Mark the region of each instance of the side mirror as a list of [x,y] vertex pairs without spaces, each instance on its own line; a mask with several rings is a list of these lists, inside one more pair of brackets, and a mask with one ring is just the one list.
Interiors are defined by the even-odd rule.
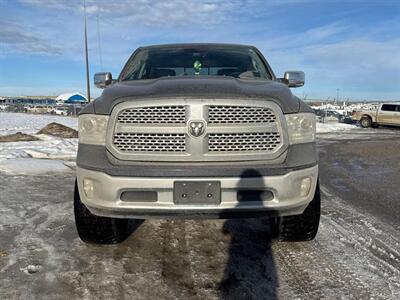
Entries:
[[294,88],[303,86],[305,82],[305,73],[302,71],[287,71],[284,73],[284,77],[281,81],[288,85],[288,87],[292,87]]
[[103,89],[109,85],[113,82],[112,75],[110,72],[99,72],[101,73],[96,73],[94,76],[94,83],[96,87]]

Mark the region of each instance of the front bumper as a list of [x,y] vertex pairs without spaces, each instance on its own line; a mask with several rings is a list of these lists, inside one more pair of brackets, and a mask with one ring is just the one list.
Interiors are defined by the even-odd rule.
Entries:
[[[184,180],[189,181],[219,181],[221,188],[221,204],[209,205],[201,205],[175,204],[173,198],[174,193],[173,189],[175,180],[182,180],[182,178],[164,177],[155,178],[111,176],[107,174],[77,167],[77,178],[79,193],[81,200],[93,214],[101,216],[121,218],[166,218],[173,217],[192,218],[201,217],[210,218],[249,217],[255,214],[266,214],[283,216],[301,214],[312,200],[315,192],[318,175],[318,166],[312,167],[290,172],[280,176],[240,177],[191,177]],[[120,200],[122,193],[127,191],[149,191],[156,192],[158,199],[154,202],[132,202]],[[237,192],[241,190],[271,191],[272,197],[264,201],[238,201]],[[311,179],[311,187],[309,193],[305,196],[301,196],[301,181],[307,177]],[[93,195],[89,198],[83,190],[83,179],[89,179],[93,185]]]

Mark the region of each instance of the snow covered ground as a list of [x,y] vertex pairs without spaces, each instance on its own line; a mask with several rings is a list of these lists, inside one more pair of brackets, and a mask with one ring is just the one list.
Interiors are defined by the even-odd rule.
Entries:
[[[40,115],[21,113],[14,113],[0,112],[0,135],[6,135],[15,133],[19,131],[24,133],[31,134],[39,138],[41,140],[26,142],[16,142],[0,143],[0,170],[7,173],[24,174],[36,174],[40,171],[41,173],[54,172],[58,172],[67,170],[63,161],[75,160],[77,151],[78,139],[67,139],[46,135],[36,135],[37,132],[51,122],[56,122],[77,130],[77,118],[48,115]],[[46,162],[45,159],[55,160],[52,162]],[[42,159],[37,161],[35,162],[36,159]]]
[[318,121],[316,128],[317,133],[325,133],[340,132],[353,130],[358,129],[358,127],[354,125],[342,123],[319,123]]
[[55,122],[59,123],[74,129],[77,129],[78,124],[78,119],[74,117],[70,117],[51,115],[30,114],[24,113],[18,113],[0,112],[0,135],[6,135],[15,133],[20,131],[21,132],[29,134],[35,133],[45,126],[50,123]]
[[38,141],[22,142],[18,142],[0,143],[0,161],[7,159],[24,158],[32,157],[35,158],[43,158],[58,159],[71,160],[75,159],[77,150],[78,140],[76,139],[67,139],[49,136],[47,135],[34,135],[41,139]]
[[0,162],[0,170],[7,174],[16,175],[14,174],[23,175],[40,175],[49,173],[66,172],[71,172],[73,167],[61,160],[43,159],[19,158],[21,159],[10,159]]

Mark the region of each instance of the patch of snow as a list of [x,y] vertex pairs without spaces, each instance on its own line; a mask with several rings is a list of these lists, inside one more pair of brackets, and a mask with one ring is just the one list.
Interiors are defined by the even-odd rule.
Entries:
[[70,167],[66,166],[63,161],[59,160],[38,159],[26,158],[22,158],[18,159],[9,159],[4,161],[0,161],[0,172],[4,172],[10,175],[31,175],[48,174],[60,172],[65,172],[72,171]]
[[39,265],[28,265],[27,267],[19,269],[22,271],[26,274],[29,275],[39,272],[42,267]]
[[68,117],[49,115],[38,115],[22,113],[14,113],[0,112],[0,135],[6,135],[15,133],[19,131],[25,133],[32,134],[40,139],[39,141],[16,142],[0,143],[0,172],[22,175],[44,174],[58,172],[64,172],[71,171],[75,168],[73,165],[63,164],[67,161],[72,161],[76,159],[78,139],[68,139],[42,134],[34,134],[47,125],[52,122],[56,122],[77,130],[77,125],[78,119],[73,117]]
[[76,157],[78,143],[78,139],[66,139],[43,135],[37,135],[40,139],[39,141],[23,142],[18,142],[0,143],[0,162],[7,159],[24,158],[44,158],[53,159],[74,160]]
[[30,157],[34,158],[38,158],[42,159],[47,158],[47,159],[49,158],[49,154],[47,153],[35,150],[28,149],[23,151],[28,154]]
[[351,130],[358,129],[357,126],[349,124],[341,123],[321,123],[317,122],[316,127],[316,129],[317,133],[321,133],[340,132],[347,131]]

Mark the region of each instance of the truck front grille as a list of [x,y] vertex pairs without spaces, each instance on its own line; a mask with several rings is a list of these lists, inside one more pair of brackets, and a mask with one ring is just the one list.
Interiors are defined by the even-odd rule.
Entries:
[[[158,161],[179,161],[188,162],[262,160],[278,158],[287,147],[287,136],[282,127],[284,117],[279,106],[271,101],[260,100],[194,99],[187,100],[171,99],[161,99],[145,101],[127,101],[117,105],[112,112],[109,123],[107,138],[107,150],[117,158],[123,160]],[[193,131],[192,124],[203,124],[202,131]]]
[[277,147],[278,147],[281,141],[280,138],[280,134],[276,132],[272,132],[270,133],[233,133],[211,134],[209,136],[209,148],[208,148],[210,152],[244,152],[263,151],[268,152],[272,151]]
[[118,115],[118,122],[126,124],[185,124],[186,120],[185,106],[155,106],[151,107],[129,108],[124,110]]
[[186,152],[185,138],[185,134],[160,134],[154,133],[150,134],[142,133],[116,133],[114,136],[114,144],[120,151],[127,152]]
[[269,108],[261,107],[237,106],[209,106],[209,124],[229,124],[252,123],[272,123],[276,121],[276,116]]

